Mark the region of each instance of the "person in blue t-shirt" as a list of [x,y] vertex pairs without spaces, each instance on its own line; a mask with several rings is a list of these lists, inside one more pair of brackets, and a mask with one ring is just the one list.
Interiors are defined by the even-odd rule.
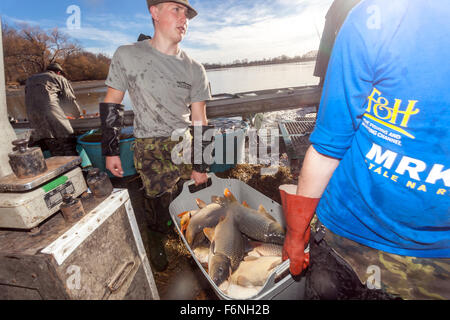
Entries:
[[306,274],[308,298],[317,299],[450,299],[450,128],[450,91],[448,87],[450,78],[450,41],[448,37],[450,30],[450,6],[446,0],[423,1],[419,0],[364,0],[351,11],[336,40],[326,77],[316,127],[310,139],[312,144],[306,155],[297,186],[281,186],[280,190],[287,227],[287,233],[283,251],[283,259],[290,259],[291,274],[299,274],[309,265],[309,253],[303,252],[310,237],[310,223],[316,211],[318,218],[310,245],[311,263]]

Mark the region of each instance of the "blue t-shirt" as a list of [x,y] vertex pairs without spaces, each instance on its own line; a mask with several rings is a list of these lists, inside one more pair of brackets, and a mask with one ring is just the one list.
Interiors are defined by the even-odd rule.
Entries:
[[333,175],[317,209],[319,219],[333,232],[373,248],[401,255],[434,258],[450,258],[450,90],[450,4],[448,0],[365,0],[353,9],[338,35],[327,73],[316,128],[311,137],[312,144],[319,153],[340,159],[340,163]]

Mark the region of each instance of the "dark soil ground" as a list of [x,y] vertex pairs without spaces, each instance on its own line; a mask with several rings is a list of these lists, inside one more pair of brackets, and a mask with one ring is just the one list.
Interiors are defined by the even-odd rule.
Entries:
[[[168,268],[162,272],[156,272],[153,268],[153,273],[161,300],[179,300],[183,299],[192,300],[214,300],[218,298],[205,277],[185,246],[175,229],[166,236],[165,247],[169,262]],[[277,173],[271,176],[261,176],[260,172],[261,166],[247,165],[238,165],[234,168],[222,173],[215,174],[222,178],[227,178],[238,179],[246,183],[250,186],[279,203],[280,199],[278,188],[280,184],[292,183],[296,184],[296,172],[292,173],[288,166],[281,166]],[[128,179],[116,180],[112,179],[115,187],[125,187],[129,189],[132,202],[148,257],[151,249],[148,245],[148,240],[146,231],[143,201],[143,192],[140,188],[140,178],[136,176]]]

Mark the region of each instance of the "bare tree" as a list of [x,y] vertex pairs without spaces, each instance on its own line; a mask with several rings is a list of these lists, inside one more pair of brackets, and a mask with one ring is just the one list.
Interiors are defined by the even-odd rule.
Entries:
[[5,55],[7,81],[23,81],[32,74],[44,71],[50,63],[59,62],[64,65],[64,61],[72,55],[81,51],[80,45],[61,32],[56,28],[49,31],[45,31],[38,26],[32,26],[25,24],[21,24],[19,31],[3,23],[3,36]]
[[72,54],[77,53],[81,51],[81,47],[76,43],[70,40],[66,34],[62,33],[55,27],[51,32],[49,36],[49,50],[51,54],[49,61],[51,63],[57,60],[64,61]]

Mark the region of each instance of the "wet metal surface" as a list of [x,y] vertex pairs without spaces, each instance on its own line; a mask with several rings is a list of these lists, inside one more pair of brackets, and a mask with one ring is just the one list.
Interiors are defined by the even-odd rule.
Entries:
[[99,198],[109,196],[113,190],[112,184],[108,176],[105,172],[100,171],[97,167],[89,171],[86,181],[88,185],[94,196],[94,197]]
[[18,179],[13,173],[0,179],[0,192],[19,192],[28,191],[38,187],[47,182],[55,178],[77,166],[81,163],[81,158],[76,156],[72,156],[70,157],[53,157],[45,160],[47,167],[47,171],[41,174],[34,177],[23,179]]
[[85,212],[82,203],[81,199],[77,199],[73,197],[74,196],[70,194],[66,194],[63,198],[63,203],[62,203],[60,208],[62,212],[63,216],[66,221],[67,222],[72,223],[77,221],[85,215]]
[[288,156],[291,161],[300,159],[304,157],[307,150],[310,145],[309,138],[310,135],[314,129],[315,123],[315,118],[307,117],[303,117],[295,121],[285,121],[279,122],[279,127],[284,143],[286,147],[286,151]]
[[24,179],[34,177],[43,173],[47,170],[46,164],[41,148],[28,148],[28,140],[24,139],[20,140],[16,140],[12,142],[17,150],[13,152],[8,155],[10,164],[13,171],[17,178]]

